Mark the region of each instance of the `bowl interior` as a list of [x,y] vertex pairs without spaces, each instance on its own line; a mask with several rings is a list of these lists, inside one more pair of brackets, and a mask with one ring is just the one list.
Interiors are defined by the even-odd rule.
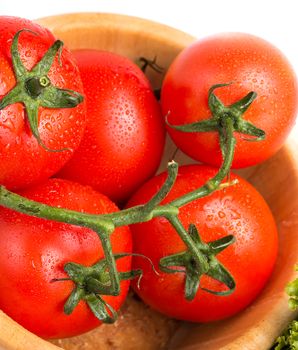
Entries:
[[[228,320],[205,325],[189,324],[183,324],[170,342],[169,349],[195,349],[253,349],[257,350],[268,349],[277,335],[281,332],[289,320],[294,318],[295,314],[289,311],[287,305],[287,297],[284,291],[285,284],[295,276],[293,268],[298,259],[298,242],[296,235],[298,227],[298,159],[294,152],[297,145],[295,138],[298,133],[296,128],[290,136],[287,143],[273,158],[258,166],[243,170],[238,172],[252,183],[266,199],[274,214],[279,229],[280,239],[280,248],[277,264],[273,275],[266,287],[256,301],[243,312]],[[172,28],[145,20],[126,16],[107,14],[86,13],[56,16],[40,19],[38,22],[53,31],[56,36],[63,40],[70,49],[80,49],[87,48],[108,50],[122,54],[134,60],[141,56],[152,58],[156,56],[160,65],[167,68],[176,55],[186,46],[195,41],[193,37]],[[38,338],[23,330],[19,327],[16,332],[20,335],[20,339],[26,338],[24,344],[31,344],[30,349],[41,349],[58,349],[57,347]],[[163,76],[148,70],[150,79],[154,87],[160,87]],[[165,162],[174,149],[173,145],[169,140],[166,147],[164,162],[160,167],[164,169]],[[188,163],[192,161],[180,153],[177,159],[179,163]],[[0,335],[0,348],[15,349],[4,343]]]

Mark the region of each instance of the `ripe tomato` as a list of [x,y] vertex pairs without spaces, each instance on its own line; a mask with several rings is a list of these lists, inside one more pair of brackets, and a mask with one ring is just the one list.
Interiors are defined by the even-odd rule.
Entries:
[[[63,307],[75,284],[71,281],[61,281],[51,282],[52,280],[68,277],[64,270],[64,265],[68,262],[74,262],[88,266],[92,265],[104,257],[100,241],[96,233],[89,229],[32,217],[3,208],[0,208],[0,275],[0,308],[15,320],[29,330],[44,338],[58,338],[71,336],[85,332],[99,325],[100,321],[94,316],[85,302],[81,300],[71,315],[64,314]],[[26,197],[53,206],[57,206],[84,212],[97,214],[118,211],[116,205],[103,195],[86,186],[59,179],[52,179],[32,189],[24,190],[21,194]],[[122,227],[115,230],[111,238],[114,253],[131,252],[132,248],[131,235],[128,227]],[[118,297],[108,296],[101,297],[116,310],[120,307],[126,296],[129,286],[129,281],[121,281],[121,293]],[[131,266],[131,257],[127,257],[117,260],[118,271],[129,271]]]
[[[197,200],[180,208],[179,217],[186,230],[191,223],[195,224],[204,242],[209,242],[231,234],[236,238],[236,242],[231,245],[216,256],[219,260],[235,279],[236,287],[233,293],[227,296],[220,296],[208,293],[203,288],[219,291],[227,290],[223,284],[205,275],[202,276],[199,289],[193,301],[187,301],[184,296],[185,274],[180,272],[168,274],[159,270],[159,275],[153,272],[149,264],[138,258],[133,257],[133,266],[144,270],[144,274],[139,287],[135,283],[134,290],[150,306],[171,317],[191,321],[204,322],[218,320],[232,315],[243,309],[254,300],[264,286],[272,271],[276,259],[278,241],[276,225],[270,210],[261,195],[245,180],[232,174],[231,179],[238,179],[238,184],[220,191],[215,192],[211,195]],[[185,251],[186,247],[176,232],[165,218],[155,218],[148,222],[130,226],[133,237],[134,252],[147,255],[157,267],[161,258],[173,254]],[[177,180],[171,191],[163,203],[166,203],[199,187],[216,174],[216,169],[207,166],[191,165],[180,168]],[[129,202],[129,206],[145,203],[149,200],[162,184],[166,177],[164,173],[155,177],[142,186]]]
[[[257,98],[243,115],[244,119],[266,132],[266,140],[258,142],[249,142],[245,140],[246,136],[236,133],[237,144],[232,166],[236,168],[245,167],[264,161],[274,154],[283,144],[294,123],[297,111],[297,84],[295,74],[289,63],[280,51],[267,42],[257,37],[241,33],[229,33],[216,35],[196,42],[185,50],[174,60],[167,73],[162,86],[161,98],[163,114],[166,115],[169,111],[168,119],[171,124],[176,125],[189,124],[210,118],[211,114],[208,104],[208,92],[212,85],[230,83],[230,85],[216,89],[215,94],[226,107],[240,100],[251,91],[257,92]],[[202,132],[186,134],[168,127],[168,131],[176,144],[181,150],[194,159],[213,165],[220,165],[222,157],[220,149],[218,132]]]
[[[75,148],[77,148],[82,137],[85,125],[85,105],[81,104],[74,108],[54,108],[38,107],[38,128],[41,141],[51,150],[60,150],[66,148],[70,150],[58,152],[50,152],[40,145],[30,129],[27,112],[23,103],[13,103],[0,110],[0,183],[11,189],[22,188],[30,184],[36,183],[46,179],[58,171],[72,155]],[[25,68],[30,71],[42,58],[55,41],[54,36],[46,29],[28,20],[12,17],[0,17],[0,100],[9,94],[16,85],[16,78],[12,63],[11,49],[14,37],[19,30],[27,29],[19,34],[18,49],[21,61]],[[83,91],[78,69],[70,52],[65,47],[60,57],[61,67],[57,54],[47,75],[52,87],[68,89],[78,92]],[[40,95],[30,101],[34,103],[39,101]]]
[[165,137],[165,130],[159,107],[146,78],[141,70],[127,58],[108,52],[82,50],[74,53],[80,70],[85,91],[87,107],[87,127],[81,145],[72,158],[62,170],[61,176],[81,183],[90,185],[106,195],[113,200],[118,202],[124,201],[145,181],[155,173],[160,162],[163,150]]

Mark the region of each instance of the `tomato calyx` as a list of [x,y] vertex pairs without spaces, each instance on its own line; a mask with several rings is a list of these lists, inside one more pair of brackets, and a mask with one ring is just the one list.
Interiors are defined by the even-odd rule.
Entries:
[[[198,230],[194,224],[190,224],[188,230],[189,236],[198,249],[203,255],[206,261],[205,265],[200,264],[191,250],[187,249],[186,251],[164,257],[160,260],[159,265],[160,270],[166,273],[185,273],[185,287],[184,291],[186,299],[190,301],[194,299],[198,291],[199,287],[203,290],[209,293],[222,296],[231,294],[234,290],[236,286],[235,280],[229,272],[219,261],[215,256],[236,241],[233,235],[228,235],[217,240],[205,243],[201,240]],[[206,275],[224,284],[229,290],[219,291],[211,290],[200,286],[200,280],[203,275]]]
[[233,83],[225,83],[223,84],[218,84],[214,85],[209,89],[208,96],[208,104],[211,112],[211,116],[209,119],[203,120],[189,124],[179,125],[173,125],[168,120],[168,114],[166,117],[166,122],[169,127],[182,132],[218,132],[219,134],[220,147],[223,158],[228,157],[231,152],[234,153],[234,149],[231,149],[227,136],[227,129],[228,127],[232,128],[232,133],[237,132],[241,134],[250,136],[246,141],[260,141],[265,139],[265,132],[243,118],[244,114],[256,98],[257,94],[252,91],[238,101],[226,107],[219,98],[215,95],[214,91],[219,88],[231,85]]
[[[64,310],[65,314],[70,315],[81,300],[85,301],[95,316],[103,323],[114,323],[117,319],[117,312],[101,297],[104,295],[109,295],[116,296],[120,294],[113,290],[110,275],[108,271],[108,263],[106,259],[103,259],[93,265],[88,267],[77,263],[71,262],[65,264],[64,269],[70,278],[58,279],[52,280],[52,282],[71,280],[74,282],[75,286],[71,294],[64,305]],[[129,280],[142,276],[142,270],[137,269],[125,272],[117,272],[118,274],[119,281]],[[122,253],[113,255],[116,260],[135,254]]]
[[69,149],[65,148],[57,150],[49,149],[42,141],[38,129],[38,110],[40,106],[47,108],[74,108],[83,101],[83,96],[78,92],[68,89],[62,89],[52,85],[51,81],[47,75],[58,52],[60,65],[61,65],[60,59],[63,46],[63,42],[59,40],[55,41],[42,58],[30,71],[26,69],[21,60],[18,48],[19,37],[22,32],[29,32],[36,36],[36,33],[28,29],[24,29],[17,32],[13,39],[11,47],[11,53],[14,72],[17,84],[0,100],[0,110],[12,104],[19,103],[23,103],[25,107],[30,128],[32,133],[40,145],[46,150],[50,152],[61,152]]

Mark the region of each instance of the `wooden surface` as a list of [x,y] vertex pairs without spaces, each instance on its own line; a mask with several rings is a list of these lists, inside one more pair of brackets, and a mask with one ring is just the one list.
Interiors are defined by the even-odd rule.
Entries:
[[[296,276],[293,270],[294,265],[298,260],[298,166],[297,143],[298,133],[296,127],[287,142],[286,146],[271,159],[259,166],[239,172],[251,181],[263,195],[268,202],[273,212],[279,228],[280,240],[280,251],[275,271],[269,283],[258,299],[246,310],[233,318],[223,322],[205,325],[185,324],[176,333],[171,342],[170,349],[193,350],[197,349],[212,350],[268,350],[275,337],[279,334],[290,320],[294,318],[295,314],[289,311],[287,305],[287,297],[284,291],[284,285]],[[139,56],[154,57],[157,53],[159,65],[167,67],[180,50],[189,44],[195,39],[190,36],[168,27],[140,19],[118,15],[94,14],[75,14],[51,17],[39,20],[39,22],[50,29],[72,49],[84,48],[105,49],[123,54],[133,59]],[[58,348],[26,331],[2,313],[0,313],[0,349],[11,350],[24,350],[28,349],[53,350]],[[153,73],[150,78],[155,86],[159,86],[161,77]],[[172,151],[173,146],[168,142],[167,149],[167,155]],[[190,160],[180,156],[183,163]]]

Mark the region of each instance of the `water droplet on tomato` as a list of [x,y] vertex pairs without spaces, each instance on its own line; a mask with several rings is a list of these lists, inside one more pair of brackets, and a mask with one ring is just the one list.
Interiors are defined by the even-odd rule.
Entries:
[[218,214],[219,218],[221,218],[221,219],[225,217],[226,216],[224,212],[223,211],[219,211]]
[[51,123],[47,123],[46,122],[45,127],[48,131],[52,132],[52,128],[53,130]]
[[213,215],[207,215],[206,221],[207,220],[208,221],[212,221],[213,219]]

